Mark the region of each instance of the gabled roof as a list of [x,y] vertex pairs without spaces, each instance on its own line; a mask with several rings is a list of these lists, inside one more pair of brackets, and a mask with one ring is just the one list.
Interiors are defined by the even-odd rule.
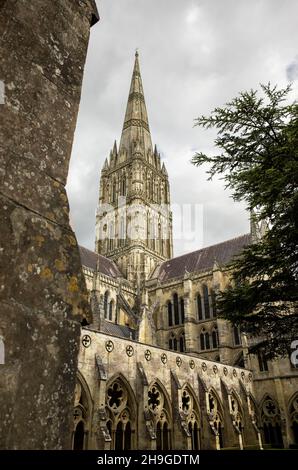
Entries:
[[132,329],[125,325],[121,325],[110,322],[103,319],[101,322],[100,327],[100,331],[104,333],[110,334],[114,336],[130,339],[135,339],[135,330]]
[[[122,277],[124,276],[120,271],[115,262],[86,248],[79,246],[79,249],[82,265],[94,271],[96,270],[97,266],[100,273],[113,278]],[[98,261],[98,266],[97,264]]]
[[182,277],[187,273],[191,273],[209,270],[213,268],[215,262],[220,266],[226,266],[232,259],[232,258],[241,252],[243,248],[251,243],[251,234],[246,234],[215,245],[214,245],[165,261],[155,268],[151,276],[151,279],[157,279],[161,282],[165,282],[171,279]]

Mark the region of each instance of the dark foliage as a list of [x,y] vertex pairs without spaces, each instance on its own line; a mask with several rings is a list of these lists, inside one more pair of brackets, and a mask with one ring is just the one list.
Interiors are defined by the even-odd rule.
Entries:
[[216,146],[222,151],[219,155],[210,156],[198,152],[191,161],[198,166],[208,162],[210,178],[215,175],[221,174],[236,201],[246,201],[248,210],[252,212],[252,226],[257,227],[265,221],[267,229],[262,237],[257,237],[257,231],[254,231],[254,241],[230,266],[234,281],[230,287],[219,295],[218,302],[219,315],[229,320],[256,339],[255,351],[262,346],[268,358],[289,354],[291,341],[298,338],[298,318],[297,311],[298,289],[298,252],[297,247],[298,227],[298,106],[296,102],[290,104],[284,103],[290,91],[290,87],[280,90],[270,85],[262,85],[262,97],[255,91],[243,92],[224,107],[215,109],[209,117],[201,116],[196,121],[196,125],[217,130]]

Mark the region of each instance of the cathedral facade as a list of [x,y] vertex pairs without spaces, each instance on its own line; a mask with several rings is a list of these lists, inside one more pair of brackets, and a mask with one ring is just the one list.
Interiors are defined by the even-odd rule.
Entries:
[[173,257],[172,216],[170,202],[170,189],[167,171],[156,148],[152,143],[140,71],[138,53],[136,55],[122,133],[119,145],[115,142],[101,173],[98,210],[96,220],[95,252],[80,247],[81,259],[93,313],[93,323],[82,328],[79,368],[75,400],[73,432],[73,449],[100,449],[111,450],[148,449],[152,450],[185,449],[262,449],[268,447],[288,447],[298,445],[298,371],[287,358],[268,362],[263,354],[256,356],[249,353],[250,341],[240,330],[217,316],[215,299],[218,291],[225,289],[231,281],[226,265],[246,246],[254,241],[254,232],[177,257]]

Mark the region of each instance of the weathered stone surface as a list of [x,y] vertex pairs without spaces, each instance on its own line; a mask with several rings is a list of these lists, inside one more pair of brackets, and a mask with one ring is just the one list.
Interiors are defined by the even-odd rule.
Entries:
[[69,225],[69,211],[65,186],[80,97],[82,78],[91,24],[95,23],[97,14],[93,0],[31,0],[0,0],[0,79],[5,83],[5,103],[0,105],[0,330],[5,346],[5,364],[0,366],[0,448],[46,449],[69,448],[71,443],[70,423],[73,403],[80,325],[83,318],[91,319],[84,279],[82,273],[76,238]]

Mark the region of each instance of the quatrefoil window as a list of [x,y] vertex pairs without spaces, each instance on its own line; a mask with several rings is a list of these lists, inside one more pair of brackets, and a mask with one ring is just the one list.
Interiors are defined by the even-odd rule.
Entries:
[[115,382],[108,390],[108,404],[110,408],[115,409],[119,408],[123,400],[123,390],[119,383]]
[[152,387],[152,388],[148,393],[148,402],[149,406],[152,410],[156,410],[159,407],[160,403],[160,393],[157,389],[156,387]]

